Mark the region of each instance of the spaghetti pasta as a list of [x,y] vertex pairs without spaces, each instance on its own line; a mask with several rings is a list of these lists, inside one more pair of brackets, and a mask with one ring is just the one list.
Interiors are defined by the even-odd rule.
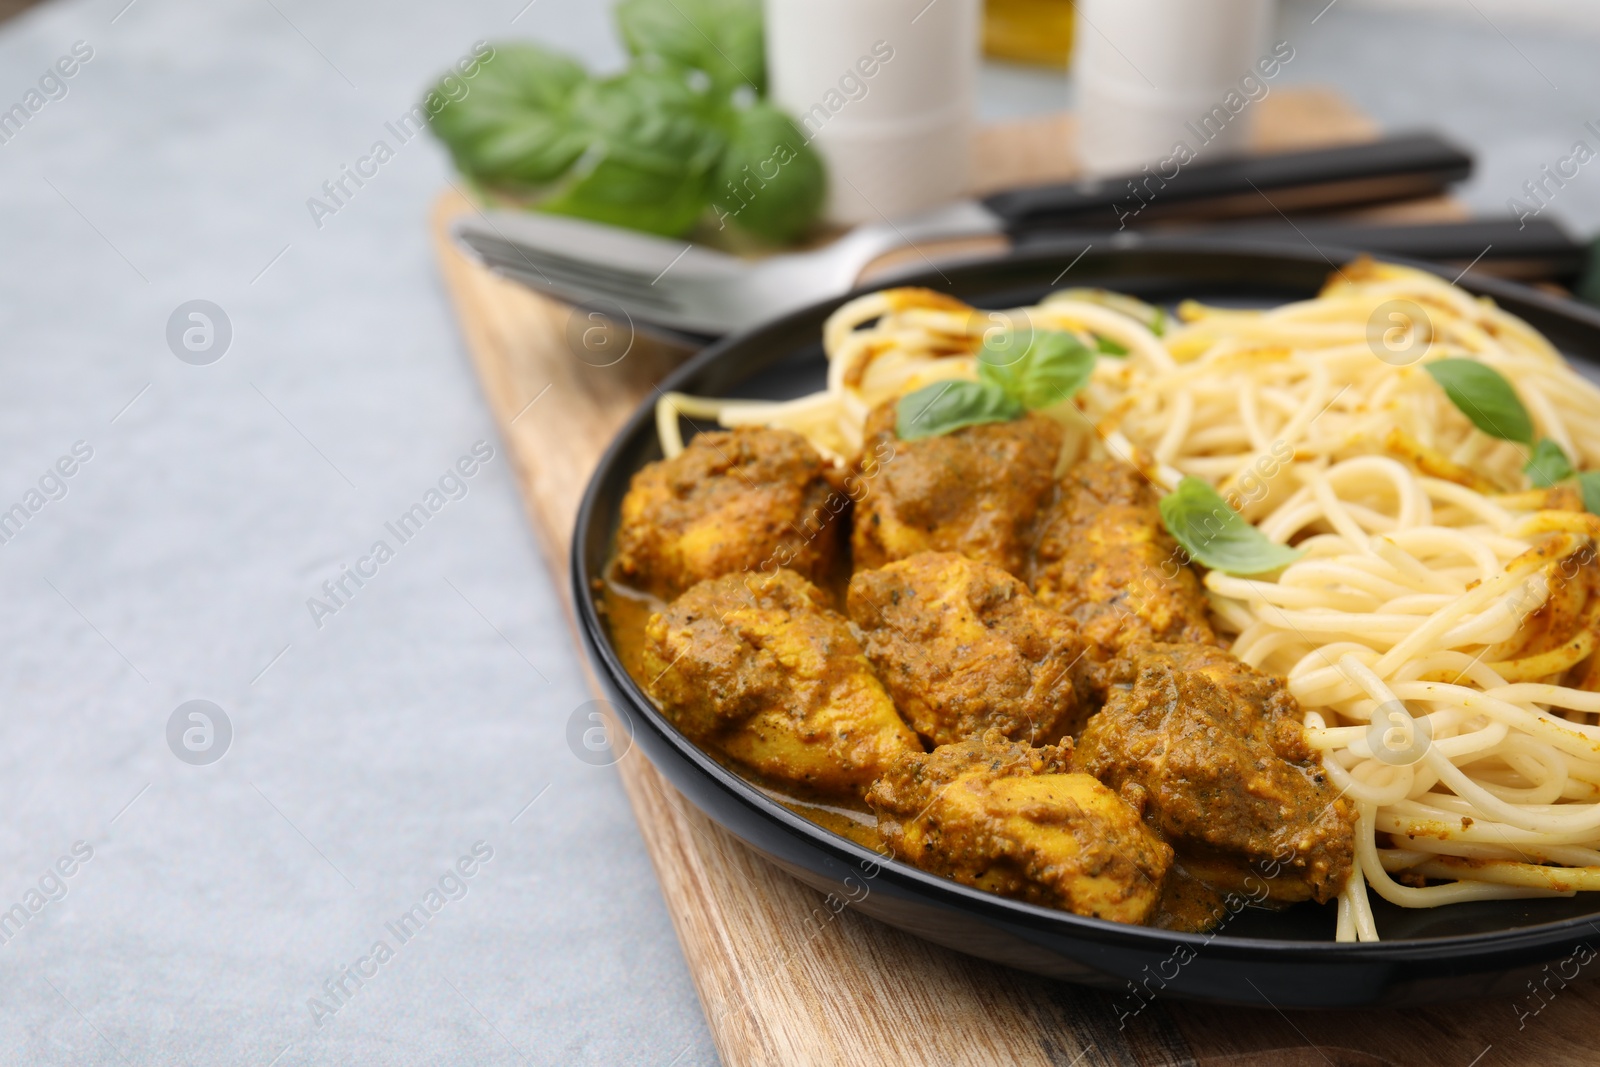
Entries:
[[867,414],[876,404],[940,380],[977,378],[977,351],[995,331],[1064,330],[1106,353],[1078,396],[1045,412],[1067,429],[1061,465],[1108,453],[1131,463],[1167,492],[1187,475],[1208,481],[1268,539],[1304,550],[1298,560],[1264,577],[1208,572],[1204,583],[1215,619],[1241,661],[1283,677],[1305,711],[1306,732],[1337,788],[1357,806],[1356,866],[1339,898],[1336,936],[1343,941],[1378,938],[1368,892],[1403,907],[1600,890],[1600,570],[1594,561],[1600,525],[1570,485],[1529,489],[1526,446],[1487,435],[1456,408],[1425,368],[1447,357],[1481,362],[1511,381],[1539,436],[1558,444],[1578,470],[1600,469],[1600,388],[1578,375],[1540,333],[1494,305],[1424,272],[1363,260],[1339,270],[1317,297],[1267,310],[1225,309],[1185,301],[1164,333],[1160,313],[1128,298],[1084,289],[1054,293],[1032,308],[982,312],[926,290],[887,290],[842,305],[825,326],[828,386],[819,394],[778,404],[666,396],[659,411],[664,450],[681,449],[676,415],[789,427],[841,465],[858,455]]

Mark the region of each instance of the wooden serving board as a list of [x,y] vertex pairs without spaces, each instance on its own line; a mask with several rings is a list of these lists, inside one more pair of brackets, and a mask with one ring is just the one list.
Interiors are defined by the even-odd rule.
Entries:
[[[1040,979],[939,948],[847,910],[817,925],[821,895],[770,865],[687,803],[635,749],[617,763],[721,1056],[727,1066],[1006,1064],[1046,1067],[1134,1064],[1375,1065],[1593,1064],[1600,1046],[1600,985],[1583,978],[1535,997],[1401,1011],[1286,1013],[1157,1001],[1125,1019],[1129,999]],[[619,362],[574,356],[588,323],[562,305],[489,273],[460,255],[447,236],[450,221],[475,207],[451,191],[435,204],[432,223],[443,274],[484,389],[516,468],[533,526],[563,591],[575,511],[588,477],[618,426],[684,354],[641,336],[607,335]],[[980,132],[974,147],[984,190],[1072,177],[1072,118],[1065,115],[993,126]],[[1376,127],[1329,91],[1279,89],[1258,104],[1260,147],[1286,149],[1370,138]],[[1378,215],[1409,221],[1460,216],[1460,205],[1440,199],[1384,209]]]

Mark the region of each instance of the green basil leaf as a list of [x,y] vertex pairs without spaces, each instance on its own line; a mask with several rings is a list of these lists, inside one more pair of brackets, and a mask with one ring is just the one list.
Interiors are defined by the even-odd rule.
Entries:
[[568,57],[533,44],[503,44],[494,47],[471,79],[448,74],[423,97],[431,130],[450,151],[458,169],[476,179],[493,184],[536,185],[551,182],[569,169],[588,146],[591,138],[567,113],[571,97],[589,78],[581,65]]
[[573,94],[570,107],[574,120],[596,133],[612,150],[611,155],[623,155],[644,165],[708,171],[715,165],[727,141],[717,122],[719,107],[710,93],[694,88],[684,72],[675,70],[652,71],[633,69],[618,75],[582,85]]
[[1552,440],[1545,438],[1536,444],[1524,468],[1524,472],[1533,486],[1540,488],[1548,488],[1571,477],[1574,472],[1571,462],[1563,450]]
[[1026,413],[1021,404],[996,385],[990,383],[953,380],[931,384],[898,399],[896,413],[896,433],[902,440],[913,440],[944,434],[968,426],[1016,420]]
[[1303,551],[1273,542],[1240,516],[1212,486],[1197,477],[1185,476],[1176,490],[1159,500],[1159,509],[1165,526],[1191,558],[1212,569],[1238,575],[1251,575],[1278,569],[1301,558]]
[[552,182],[568,171],[590,144],[590,136],[555,117],[534,113],[485,134],[462,150],[452,152],[457,164],[464,173],[491,185],[514,187],[536,187]]
[[1155,336],[1162,337],[1166,333],[1169,319],[1165,309],[1158,306],[1152,323],[1150,327]]
[[1109,338],[1096,335],[1096,347],[1099,352],[1119,358],[1128,355],[1129,351],[1125,346]]
[[711,183],[711,198],[721,222],[731,222],[762,239],[776,243],[789,243],[801,237],[810,229],[820,212],[826,191],[826,176],[820,155],[809,146],[804,135],[786,114],[770,104],[760,102],[732,113],[728,144]]
[[1577,477],[1585,508],[1591,514],[1600,515],[1600,471],[1585,471],[1578,473]]
[[1048,408],[1073,396],[1086,384],[1097,363],[1097,354],[1072,334],[1061,331],[1038,331],[1033,333],[1026,349],[1019,356],[1014,349],[1019,333],[1006,331],[987,338],[977,357],[979,379],[997,386],[1030,410]]
[[725,137],[712,121],[713,107],[704,94],[691,89],[681,72],[634,71],[580,87],[573,97],[569,111],[595,137],[590,152],[579,165],[569,186],[538,206],[542,210],[670,236],[681,235],[695,224],[708,204],[711,174],[726,145]]
[[760,0],[624,0],[614,9],[620,32],[628,51],[636,57],[657,57],[682,68],[702,70],[722,93],[748,83],[759,95],[766,89],[764,27]]
[[1533,425],[1526,409],[1509,381],[1492,367],[1472,359],[1448,358],[1424,364],[1427,370],[1459,410],[1469,418],[1477,428],[1497,438],[1527,444],[1533,442]]

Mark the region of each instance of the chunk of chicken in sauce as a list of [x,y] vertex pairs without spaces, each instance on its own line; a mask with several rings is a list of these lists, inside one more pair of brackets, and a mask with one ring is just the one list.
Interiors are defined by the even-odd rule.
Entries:
[[824,793],[858,798],[898,755],[922,751],[916,736],[901,719],[844,617],[828,609],[826,594],[794,572],[781,569],[773,574],[729,575],[699,583],[647,621],[642,661],[650,692],[666,714],[691,739],[765,775]]
[[784,429],[743,427],[697,435],[677,457],[649,464],[635,474],[622,504],[616,559],[617,574],[625,584],[669,600],[700,581],[732,573],[786,567],[811,580],[826,584],[842,551],[844,523],[838,518],[848,501],[840,489],[835,471],[800,434]]
[[1034,520],[1052,490],[1063,437],[1059,424],[1032,412],[1020,420],[966,427],[950,433],[904,441],[896,433],[896,403],[890,400],[874,409],[867,420],[864,455],[874,457],[862,477],[868,488],[857,504],[852,535],[854,569],[874,569],[924,551],[955,551],[1024,577]]
[[870,790],[866,801],[877,812],[879,832],[896,857],[968,885],[1032,903],[1119,922],[1144,923],[1161,903],[1163,880],[1172,862],[1173,852],[1122,799],[1091,776],[1069,770],[1070,746],[1033,748],[1008,741],[996,730],[982,738],[937,748],[933,753],[903,756]]
[[1199,581],[1161,520],[1156,490],[1136,468],[1113,458],[1075,464],[1061,480],[1057,497],[1042,521],[1032,572],[1032,587],[1040,602],[1073,617],[1092,649],[1084,673],[1097,691],[1104,691],[1111,662],[1131,645],[1152,642],[1216,643]]
[[857,571],[848,587],[847,610],[861,635],[868,656],[902,714],[928,743],[939,746],[981,737],[989,729],[998,729],[1007,739],[1040,746],[1082,728],[1087,700],[1072,680],[1071,669],[1085,649],[1072,619],[1039,605],[1023,583],[999,567],[953,553],[921,553],[876,570]]
[[1146,819],[1174,845],[1188,870],[1221,889],[1265,883],[1271,900],[1328,899],[1337,894],[1352,869],[1354,809],[1330,785],[1301,725],[1301,710],[1280,679],[1258,672],[1222,649],[1204,645],[1153,645],[1134,649],[1119,661],[1106,706],[1090,719],[1075,750],[1074,768],[1093,775],[1146,814]]

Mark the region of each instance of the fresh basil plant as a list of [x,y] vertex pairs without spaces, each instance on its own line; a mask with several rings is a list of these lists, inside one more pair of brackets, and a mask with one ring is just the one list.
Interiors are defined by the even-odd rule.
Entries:
[[448,98],[429,120],[434,133],[449,150],[458,169],[480,186],[534,203],[539,209],[669,236],[683,235],[699,225],[737,228],[766,242],[787,243],[802,237],[815,223],[826,193],[826,175],[819,155],[789,116],[761,99],[766,82],[760,0],[622,0],[614,13],[633,64],[622,74],[597,80],[573,59],[531,43],[499,44],[475,76]]

